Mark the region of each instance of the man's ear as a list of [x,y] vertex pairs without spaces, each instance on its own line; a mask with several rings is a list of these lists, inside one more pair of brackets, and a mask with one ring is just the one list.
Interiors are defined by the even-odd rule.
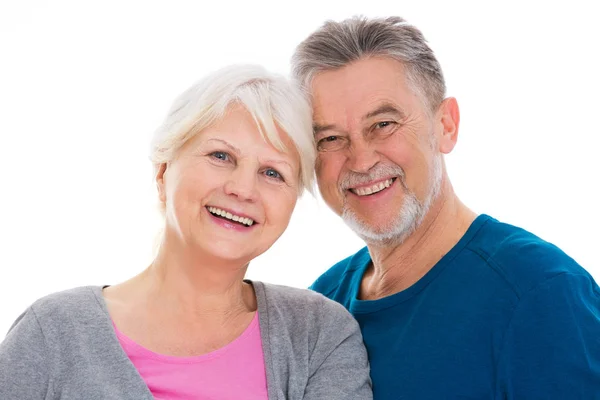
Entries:
[[166,201],[165,182],[164,183],[165,174],[167,167],[167,163],[161,163],[163,164],[159,164],[156,173],[155,179],[157,187],[159,199],[161,203],[165,203]]
[[460,114],[458,104],[456,98],[450,97],[444,100],[440,106],[438,113],[443,130],[438,142],[438,149],[441,153],[446,154],[450,153],[455,146],[457,141],[460,118]]

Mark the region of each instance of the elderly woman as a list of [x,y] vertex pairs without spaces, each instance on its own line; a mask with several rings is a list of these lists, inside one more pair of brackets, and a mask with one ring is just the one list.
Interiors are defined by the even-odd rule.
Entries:
[[367,359],[358,325],[343,307],[313,292],[243,280],[250,261],[267,250],[286,229],[297,199],[305,188],[311,188],[315,155],[309,106],[300,91],[283,78],[269,74],[260,67],[240,66],[217,71],[186,91],[176,101],[154,139],[152,149],[158,194],[164,215],[164,234],[155,260],[144,272],[116,286],[78,288],[41,298],[19,317],[0,346],[0,399],[200,399],[239,400],[264,399],[367,400],[372,398]]

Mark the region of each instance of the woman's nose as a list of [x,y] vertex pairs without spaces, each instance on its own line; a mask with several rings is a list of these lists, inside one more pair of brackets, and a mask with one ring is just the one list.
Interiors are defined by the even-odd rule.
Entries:
[[241,201],[255,201],[258,195],[257,180],[258,175],[255,170],[247,167],[237,166],[232,172],[224,186],[225,193],[228,195],[237,197]]

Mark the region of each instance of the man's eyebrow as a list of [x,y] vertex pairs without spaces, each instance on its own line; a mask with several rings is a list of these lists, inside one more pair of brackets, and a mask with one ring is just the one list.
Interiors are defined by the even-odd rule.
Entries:
[[[400,119],[404,119],[406,116],[404,112],[400,109],[395,106],[391,103],[384,103],[372,111],[368,112],[362,119],[364,121],[382,114],[391,114],[395,116]],[[315,136],[320,133],[325,131],[332,130],[338,130],[334,124],[322,125],[315,123],[313,125],[313,131]]]
[[333,130],[335,130],[335,125],[332,124],[326,125],[313,124],[313,131],[315,136],[320,133],[324,131]]
[[405,118],[404,112],[392,104],[390,103],[384,103],[378,107],[374,110],[369,112],[363,117],[363,121],[374,117],[383,114],[393,114],[397,116],[397,117],[401,119]]

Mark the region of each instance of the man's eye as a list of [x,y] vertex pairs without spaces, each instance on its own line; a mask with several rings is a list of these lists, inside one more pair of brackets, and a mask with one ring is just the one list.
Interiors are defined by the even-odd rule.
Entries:
[[396,130],[398,126],[397,122],[391,121],[380,121],[382,122],[375,123],[372,127],[369,133],[375,138],[384,139],[393,134]]
[[347,143],[347,139],[343,136],[335,135],[332,135],[321,138],[317,143],[317,151],[335,151],[344,148]]
[[283,180],[283,178],[281,174],[277,171],[271,168],[270,168],[266,170],[265,173],[266,176],[274,179]]
[[221,161],[228,161],[229,159],[229,155],[226,153],[221,151],[217,151],[210,154],[212,157],[217,159]]

